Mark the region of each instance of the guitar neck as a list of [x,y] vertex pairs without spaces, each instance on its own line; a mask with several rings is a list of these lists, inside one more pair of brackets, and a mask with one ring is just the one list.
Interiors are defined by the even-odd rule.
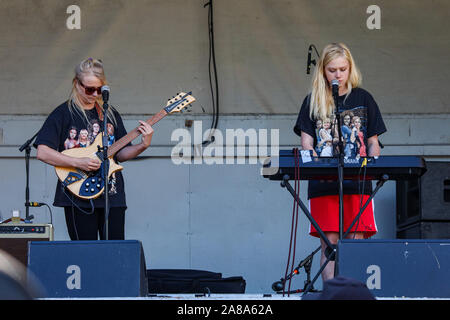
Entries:
[[[124,147],[136,138],[141,134],[137,129],[139,127],[137,127],[131,131],[126,135],[119,140],[117,141],[108,148],[108,158],[112,157],[113,156]],[[165,117],[168,113],[163,109],[161,111],[156,114],[152,117],[146,120],[146,122],[152,126]]]

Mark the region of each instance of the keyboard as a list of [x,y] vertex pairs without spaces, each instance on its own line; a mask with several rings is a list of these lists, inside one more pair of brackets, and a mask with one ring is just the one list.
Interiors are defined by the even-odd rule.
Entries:
[[[262,171],[263,176],[271,180],[283,180],[286,174],[289,180],[294,180],[297,176],[297,180],[338,180],[338,163],[339,159],[335,157],[313,157],[311,151],[302,151],[298,150],[298,156],[295,156],[294,149],[289,150],[280,150],[278,157],[270,157],[263,166]],[[388,180],[406,180],[420,178],[426,171],[426,166],[425,161],[422,157],[414,156],[381,156],[377,157],[364,157],[357,159],[344,159],[344,167],[343,171],[345,180],[357,180],[361,179],[370,180],[378,180],[384,177]],[[297,175],[295,174],[297,166]]]

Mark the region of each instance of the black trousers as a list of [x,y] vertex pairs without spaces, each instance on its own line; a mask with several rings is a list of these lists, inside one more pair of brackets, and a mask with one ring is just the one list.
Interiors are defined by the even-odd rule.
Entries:
[[[93,209],[95,210],[92,214],[88,214],[79,210],[77,207],[64,207],[67,228],[71,240],[100,240],[106,240],[105,229],[105,212],[104,208]],[[126,207],[111,207],[109,211],[108,224],[108,240],[124,240],[125,214]]]

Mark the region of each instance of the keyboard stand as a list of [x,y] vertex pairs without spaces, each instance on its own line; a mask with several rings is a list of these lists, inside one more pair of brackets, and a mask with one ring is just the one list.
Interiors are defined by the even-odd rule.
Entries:
[[[336,260],[336,245],[331,244],[331,243],[326,236],[312,216],[308,209],[304,204],[289,182],[290,176],[285,174],[281,183],[281,187],[286,188],[290,193],[301,209],[304,213],[307,218],[317,231],[320,237],[325,243],[327,246],[325,253],[326,260],[312,280],[306,288],[303,293],[304,295],[312,289],[315,282],[323,271],[329,262]],[[345,233],[343,237],[347,236],[351,229],[354,225],[359,219],[362,214],[374,197],[379,190],[389,178],[385,173],[377,183],[376,187],[371,194],[357,215],[348,229]],[[335,275],[339,274],[338,273],[338,261],[336,261]]]
[[318,272],[313,279],[305,289],[303,295],[310,291],[314,284],[317,279],[325,268],[329,261],[335,260],[336,252],[336,245],[331,244],[331,243],[326,236],[312,216],[310,212],[299,197],[295,192],[295,191],[289,182],[289,175],[284,175],[281,183],[281,187],[285,187],[291,194],[312,225],[314,226],[318,233],[321,239],[326,243],[327,247],[326,252],[325,250],[325,255],[327,259],[325,263],[321,267]]

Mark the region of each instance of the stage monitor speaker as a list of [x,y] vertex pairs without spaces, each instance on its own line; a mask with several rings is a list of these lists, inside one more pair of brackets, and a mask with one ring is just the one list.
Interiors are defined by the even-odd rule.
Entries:
[[450,240],[339,240],[337,248],[338,274],[364,282],[375,297],[402,297],[417,298],[421,297],[434,298],[450,298],[450,287],[448,283],[450,276]]
[[140,297],[148,295],[148,283],[146,275],[146,264],[141,242],[136,240],[109,240],[105,241],[69,241],[29,242],[29,255],[28,270],[40,281],[46,292],[45,296],[52,298],[61,298],[78,297],[82,298],[95,297]]
[[450,221],[450,162],[442,162],[426,161],[427,172],[419,179],[397,181],[396,188],[397,218],[397,226],[401,228],[413,223],[420,221]]
[[0,248],[8,253],[15,258],[25,266],[28,264],[28,243],[31,241],[52,241],[54,237],[54,230],[52,224],[39,224],[17,223],[19,224],[11,223],[6,223],[4,224],[0,224]]

